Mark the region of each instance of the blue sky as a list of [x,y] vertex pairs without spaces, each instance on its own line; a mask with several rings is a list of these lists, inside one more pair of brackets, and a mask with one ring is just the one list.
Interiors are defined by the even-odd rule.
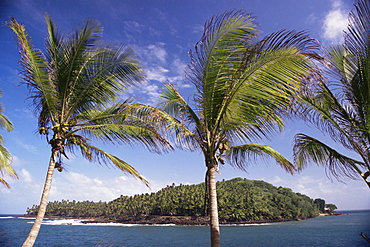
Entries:
[[[189,61],[188,52],[201,37],[204,23],[213,15],[232,9],[243,9],[255,16],[262,32],[261,37],[282,29],[308,30],[313,37],[321,41],[324,47],[341,41],[342,31],[346,27],[348,12],[353,8],[354,0],[281,0],[277,1],[265,0],[196,0],[73,0],[0,0],[0,20],[2,24],[9,20],[12,16],[25,25],[36,47],[43,49],[46,32],[44,14],[49,13],[61,31],[68,33],[89,18],[99,20],[104,28],[103,40],[108,42],[123,43],[133,46],[142,62],[147,81],[141,88],[126,93],[126,97],[134,97],[142,103],[154,104],[164,81],[176,84],[182,94],[188,97],[195,92],[195,87],[184,82],[184,68]],[[154,154],[139,146],[113,146],[98,144],[103,148],[134,166],[150,182],[151,190],[133,178],[126,176],[117,169],[87,162],[79,156],[72,156],[66,163],[66,171],[55,173],[50,197],[50,201],[66,199],[74,200],[109,201],[121,195],[130,195],[156,191],[170,184],[191,184],[204,182],[205,166],[200,152],[177,151],[162,155]],[[16,40],[10,29],[0,25],[0,87],[4,93],[0,101],[5,107],[5,113],[14,124],[15,130],[10,133],[3,131],[6,146],[14,156],[12,164],[19,176],[19,180],[8,180],[13,189],[0,188],[0,213],[25,213],[26,208],[39,203],[50,154],[50,149],[45,140],[36,134],[37,122],[27,100],[27,87],[20,85],[18,61],[19,57],[16,47]],[[334,203],[341,209],[370,209],[370,197],[365,182],[347,180],[343,183],[331,179],[326,176],[324,168],[313,165],[293,176],[287,174],[272,161],[266,163],[258,161],[250,166],[247,173],[235,169],[228,165],[221,167],[221,174],[217,176],[218,180],[240,177],[251,179],[263,180],[277,186],[284,186],[314,198],[323,198],[328,203]],[[292,161],[292,141],[295,133],[306,133],[325,141],[342,152],[346,152],[343,148],[333,143],[320,132],[300,121],[288,121],[284,132],[275,135],[271,141],[266,140],[263,144],[271,145]]]

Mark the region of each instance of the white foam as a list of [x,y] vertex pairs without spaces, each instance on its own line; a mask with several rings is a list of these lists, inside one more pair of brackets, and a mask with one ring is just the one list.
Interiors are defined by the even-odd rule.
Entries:
[[[44,219],[42,223],[44,225],[71,225],[98,226],[112,226],[129,227],[144,226],[148,226],[167,227],[180,226],[182,225],[170,224],[137,224],[117,223],[112,223],[114,222],[106,223],[85,223],[89,221],[88,219]],[[35,222],[33,221],[29,221],[31,222],[26,222],[32,224]],[[27,218],[25,219],[30,219],[28,218]]]
[[82,224],[80,219],[55,219],[49,220],[50,219],[42,221],[42,224],[47,225],[77,225]]

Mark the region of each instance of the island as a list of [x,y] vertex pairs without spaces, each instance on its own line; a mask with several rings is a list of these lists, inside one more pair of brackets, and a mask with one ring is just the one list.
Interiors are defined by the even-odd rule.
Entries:
[[[48,203],[45,218],[74,218],[85,219],[82,223],[109,223],[142,224],[165,224],[188,225],[207,225],[209,221],[205,182],[195,185],[169,185],[155,193],[148,193],[131,196],[121,196],[109,202],[77,201],[63,200]],[[324,215],[335,214],[336,205],[332,204],[326,204],[324,199],[318,198],[314,200],[305,195],[293,192],[290,188],[276,187],[266,182],[257,180],[250,180],[243,178],[236,178],[217,182],[218,194],[219,216],[220,224],[241,224],[266,223],[306,219]],[[39,207],[34,205],[21,217],[35,217]]]

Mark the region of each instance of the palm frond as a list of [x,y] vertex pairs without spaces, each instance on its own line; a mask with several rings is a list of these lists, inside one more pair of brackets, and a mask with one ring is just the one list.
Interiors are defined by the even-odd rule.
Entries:
[[[272,110],[285,109],[287,104],[297,92],[300,88],[301,81],[309,74],[312,67],[312,64],[303,53],[294,46],[292,47],[263,51],[251,61],[242,68],[244,72],[239,75],[239,80],[240,80],[246,83],[241,84],[249,90],[238,90],[238,92],[243,93],[240,97],[248,104],[251,100],[249,98],[261,104],[266,103]],[[259,102],[255,99],[260,99],[260,102]],[[243,97],[246,92],[248,94]]]
[[130,175],[138,179],[142,182],[148,187],[150,188],[148,182],[143,176],[139,174],[137,170],[124,161],[115,156],[108,153],[94,146],[90,145],[86,142],[82,142],[78,144],[78,145],[80,149],[83,156],[87,159],[92,162],[97,162],[100,164],[112,164],[118,168],[125,173]]
[[311,37],[307,31],[303,31],[287,30],[283,29],[273,33],[267,36],[260,42],[258,44],[263,50],[268,51],[272,51],[287,48],[295,47],[299,52],[307,57],[321,61],[324,59],[317,53],[320,49],[319,41]]
[[183,139],[193,135],[193,133],[181,122],[170,114],[165,111],[155,107],[136,103],[131,103],[133,104],[128,104],[126,110],[131,118],[134,118],[141,122],[144,122],[153,126],[160,132],[162,136],[166,136],[170,137],[172,136],[176,137],[176,141],[181,142]]
[[347,30],[345,32],[344,41],[344,45],[351,54],[356,54],[360,57],[364,58],[369,55],[368,50],[369,52],[370,47],[368,46],[370,34],[369,35],[370,27],[370,3],[366,0],[358,0],[355,5],[355,9],[349,13],[349,22]]
[[349,158],[316,139],[303,134],[298,134],[295,139],[294,150],[295,159],[301,169],[309,163],[313,162],[323,166],[337,179],[345,177],[353,179],[363,178],[370,187],[366,174],[370,169],[369,159],[370,155],[369,149],[370,145],[370,64],[370,34],[370,3],[366,0],[357,0],[354,11],[349,14],[349,24],[344,36],[344,44],[332,46],[326,53],[326,61],[328,77],[335,82],[327,82],[320,80],[301,95],[301,117],[316,125],[323,132],[329,134],[332,140],[359,156],[360,160]]
[[0,178],[0,183],[4,185],[5,187],[10,188],[9,182],[8,184],[1,176]]
[[[140,143],[145,145],[149,149],[156,152],[165,151],[172,148],[170,144],[162,135],[160,128],[156,124],[160,121],[157,117],[157,120],[148,116],[145,117],[137,115],[138,111],[134,111],[134,104],[125,102],[123,103],[117,103],[107,107],[91,109],[80,113],[73,118],[76,122],[71,133],[80,132],[85,136],[95,140],[99,140],[110,143],[127,144],[132,145],[136,143]],[[137,105],[135,109],[139,109]]]
[[48,51],[50,70],[53,75],[62,107],[61,112],[61,118],[65,120],[79,112],[85,111],[96,105],[103,104],[114,101],[120,92],[140,82],[141,81],[139,63],[134,54],[133,49],[123,46],[103,45],[98,38],[102,36],[102,28],[98,22],[89,19],[79,30],[75,31],[67,37],[63,37],[56,32],[56,28],[50,17],[46,16],[49,34],[48,43]]
[[370,80],[370,13],[370,5],[369,1],[359,0],[355,6],[355,10],[350,12],[349,17],[349,24],[344,36],[344,45],[346,52],[346,56],[343,56],[343,59],[348,66],[352,69],[350,80],[347,81],[346,90],[347,97],[358,115],[358,119],[361,120],[363,126],[366,127],[366,131],[368,135],[367,138],[370,138]]
[[363,162],[353,159],[341,154],[335,150],[325,144],[314,138],[303,134],[296,134],[294,142],[294,159],[297,164],[299,169],[302,169],[310,163],[311,161],[326,168],[335,178],[340,180],[341,178],[345,177],[353,179],[359,179],[359,175],[364,172],[362,170],[370,168],[366,166]]
[[91,55],[81,69],[75,79],[75,85],[71,94],[77,98],[71,99],[69,107],[70,115],[74,112],[81,112],[87,110],[96,104],[105,104],[108,102],[114,101],[121,92],[129,87],[139,83],[140,81],[140,71],[139,64],[132,49],[122,46],[114,48],[107,47],[102,48],[89,55]]
[[[356,125],[361,127],[363,134],[369,138],[370,130],[370,86],[368,82],[370,78],[369,73],[370,66],[368,62],[360,61],[366,59],[360,57],[364,55],[358,53],[352,54],[348,52],[344,46],[337,46],[336,47],[332,47],[328,53],[328,57],[331,65],[332,65],[331,70],[339,81],[335,86],[340,89],[341,94],[335,95],[339,102],[339,100],[347,114]],[[369,59],[370,57],[368,53]]]
[[[48,50],[47,55],[49,56],[48,60],[51,61],[59,61],[63,59],[61,56],[62,51],[64,43],[63,39],[61,35],[58,31],[50,15],[46,14],[45,17],[48,33],[47,41],[47,45],[46,49]],[[51,65],[56,67],[59,65],[57,64],[56,64]]]
[[[0,135],[0,183],[1,183],[8,188],[10,188],[10,186],[5,180],[3,177],[6,175],[11,177],[14,178],[18,178],[17,174],[13,168],[10,163],[11,163],[12,157],[8,149],[4,146],[3,147],[4,141],[4,139],[2,135]],[[0,129],[4,129],[10,132],[14,128],[12,123],[5,115],[1,114],[2,111],[3,113],[3,108],[2,104],[0,104]],[[0,89],[0,97],[2,96],[2,92]]]
[[190,123],[194,123],[196,125],[200,125],[200,120],[197,114],[184,99],[173,85],[167,83],[161,93],[161,101],[159,105],[164,111],[173,116],[177,118],[179,118],[190,124]]
[[245,137],[250,136],[254,138],[268,137],[272,133],[279,129],[280,131],[284,126],[282,117],[287,115],[294,110],[289,108],[290,103],[300,89],[301,82],[311,73],[316,72],[313,65],[310,60],[311,56],[318,60],[319,56],[315,51],[318,47],[317,41],[311,38],[304,32],[284,31],[280,31],[269,36],[253,47],[253,53],[246,49],[244,57],[249,58],[242,61],[239,67],[239,71],[231,75],[231,79],[234,83],[228,86],[227,96],[222,103],[225,108],[224,112],[220,112],[218,117],[220,124],[224,128],[228,129],[226,123],[232,126],[245,125]]
[[[33,103],[36,111],[41,109],[49,111],[55,111],[57,104],[56,94],[54,85],[49,81],[53,78],[49,78],[48,71],[48,65],[44,54],[39,50],[33,48],[30,37],[28,35],[23,24],[20,24],[13,18],[5,24],[16,34],[18,41],[21,58],[20,62],[24,69],[22,73],[24,83],[27,84],[30,91],[30,98],[33,99]],[[49,115],[42,121],[46,122],[55,116]]]
[[[8,132],[12,131],[14,127],[12,123],[5,115],[1,113],[2,112],[4,111],[4,108],[2,104],[0,103],[0,129],[4,129],[8,131]],[[2,97],[2,91],[0,88],[0,97]]]
[[250,161],[254,161],[258,158],[271,158],[275,160],[283,169],[292,174],[296,171],[295,166],[288,160],[273,148],[269,146],[257,144],[246,144],[244,145],[234,146],[230,148],[230,149],[226,155],[232,165],[234,165],[240,169],[245,170],[248,166]]
[[[9,132],[13,130],[14,128],[12,123],[5,115],[0,113],[0,129],[4,129],[3,128]],[[2,111],[1,108],[1,103],[0,106],[0,112]]]
[[1,135],[0,137],[0,183],[2,183],[8,188],[10,188],[9,184],[7,183],[3,177],[8,176],[14,179],[18,179],[18,175],[17,174],[13,168],[10,163],[11,163],[12,157],[9,151],[1,144],[3,144],[3,140]]
[[56,28],[54,23],[50,16],[46,15],[45,17],[48,28],[48,41],[46,46],[48,53],[49,71],[51,79],[56,88],[58,93],[56,96],[60,101],[60,118],[65,119],[66,112],[69,108],[70,101],[73,101],[74,91],[83,78],[77,79],[80,75],[82,69],[89,60],[86,59],[89,53],[92,52],[99,36],[101,36],[102,30],[98,23],[88,20],[82,28],[71,33],[67,39],[60,34]]
[[178,122],[182,123],[188,134],[177,135],[179,143],[181,144],[180,147],[184,145],[191,150],[199,148],[200,139],[204,138],[204,126],[203,119],[197,113],[185,100],[180,94],[174,86],[170,84],[166,84],[163,89],[161,93],[161,100],[159,104],[159,108],[166,112],[170,115],[177,119]]
[[218,112],[225,94],[225,89],[228,85],[224,84],[229,80],[229,76],[233,71],[237,70],[237,66],[240,62],[242,53],[246,45],[258,32],[255,27],[254,18],[244,11],[230,11],[213,17],[205,24],[204,33],[200,41],[195,45],[195,52],[190,52],[191,60],[188,68],[187,75],[188,79],[196,86],[199,96],[199,103],[202,107],[206,125],[213,126],[217,118]]
[[345,101],[340,102],[340,96],[334,94],[330,88],[324,83],[319,83],[318,91],[302,94],[300,99],[303,104],[301,115],[302,118],[316,125],[321,130],[326,133],[328,133],[333,140],[343,145],[344,147],[357,153],[361,156],[363,160],[367,160],[369,143],[369,134],[366,127],[360,119],[361,119],[349,102]]

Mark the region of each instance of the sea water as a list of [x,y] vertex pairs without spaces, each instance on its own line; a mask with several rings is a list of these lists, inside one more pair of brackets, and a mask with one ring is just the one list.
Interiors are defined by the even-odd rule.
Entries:
[[[370,210],[365,211],[342,211],[340,216],[329,216],[306,220],[264,224],[256,224],[221,226],[221,245],[226,247],[241,246],[318,246],[323,247],[330,246],[341,247],[370,246],[368,242],[360,236],[361,231],[370,237]],[[147,225],[119,224],[110,223],[104,224],[83,224],[79,219],[44,219],[39,235],[36,242],[35,246],[139,246],[177,247],[186,246],[210,246],[209,227],[203,226]],[[3,214],[0,218],[0,246],[21,246],[31,227],[34,219],[26,218],[19,218]]]

